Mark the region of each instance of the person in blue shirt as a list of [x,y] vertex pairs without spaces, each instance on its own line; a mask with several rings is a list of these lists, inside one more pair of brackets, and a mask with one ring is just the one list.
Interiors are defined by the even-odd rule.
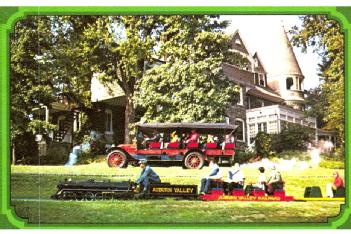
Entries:
[[141,159],[139,162],[142,171],[139,177],[136,181],[137,184],[141,186],[141,190],[142,190],[140,195],[143,196],[146,194],[148,188],[150,183],[159,183],[161,182],[160,178],[152,169],[148,164],[147,166],[147,160],[145,159]]
[[201,183],[200,194],[204,194],[208,193],[209,187],[211,183],[211,181],[215,180],[222,179],[222,175],[220,171],[220,169],[217,163],[217,159],[215,158],[211,158],[209,163],[210,171],[209,175],[201,180]]

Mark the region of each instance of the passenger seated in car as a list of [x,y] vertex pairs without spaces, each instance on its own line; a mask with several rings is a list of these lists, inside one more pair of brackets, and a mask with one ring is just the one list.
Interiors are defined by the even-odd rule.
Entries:
[[229,192],[233,190],[234,189],[242,189],[244,186],[244,180],[245,178],[243,173],[240,167],[239,163],[235,163],[233,167],[228,170],[228,190]]
[[223,150],[225,149],[225,145],[227,144],[231,144],[235,143],[234,135],[233,137],[231,134],[227,134],[229,135],[226,135],[224,141],[221,145],[221,146]]
[[191,130],[191,134],[189,136],[185,141],[186,144],[193,143],[198,143],[198,142],[200,135],[195,131],[197,130]]
[[281,173],[277,170],[275,165],[273,165],[271,169],[271,172],[268,180],[267,181],[267,194],[272,195],[274,191],[274,190],[279,189],[283,189],[283,182],[282,178]]
[[175,142],[179,142],[180,141],[180,137],[179,139],[177,132],[175,131],[171,133],[171,138],[170,142],[172,143]]
[[209,164],[210,169],[210,173],[206,177],[201,180],[200,194],[204,194],[208,193],[209,189],[209,187],[212,181],[222,179],[222,175],[219,167],[217,163],[217,158],[211,158]]
[[149,143],[152,142],[159,142],[161,138],[160,132],[159,134],[155,129],[153,132],[153,136],[150,138],[148,137],[144,139],[144,144],[146,147],[147,148],[149,147]]

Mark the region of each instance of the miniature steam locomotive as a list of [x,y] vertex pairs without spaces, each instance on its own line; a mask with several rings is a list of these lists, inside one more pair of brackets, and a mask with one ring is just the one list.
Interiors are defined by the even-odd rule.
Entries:
[[[75,200],[83,200],[118,199],[131,199],[140,197],[139,190],[135,182],[129,181],[124,181],[118,182],[89,180],[83,181],[72,181],[66,180],[57,184],[57,192],[51,196],[52,199]],[[186,199],[187,198],[198,198],[197,185],[173,185],[169,183],[154,183],[149,185],[145,198],[177,197]]]

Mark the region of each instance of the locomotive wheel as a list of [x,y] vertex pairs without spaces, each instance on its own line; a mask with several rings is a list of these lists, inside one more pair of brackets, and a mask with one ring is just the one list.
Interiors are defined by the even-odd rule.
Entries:
[[107,163],[108,161],[108,166],[111,167],[123,168],[127,167],[127,165],[128,163],[126,154],[120,150],[114,150],[108,154],[108,158]]
[[198,152],[191,152],[185,156],[184,163],[184,167],[188,168],[189,169],[201,169],[203,167],[204,163],[204,158],[202,154]]

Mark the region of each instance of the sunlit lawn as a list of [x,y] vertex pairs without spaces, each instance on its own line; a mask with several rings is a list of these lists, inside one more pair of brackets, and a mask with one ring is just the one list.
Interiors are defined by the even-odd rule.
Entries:
[[[340,202],[254,202],[206,202],[168,199],[152,200],[126,200],[84,201],[54,201],[49,199],[51,195],[55,193],[57,183],[65,178],[70,177],[75,180],[82,180],[89,179],[118,181],[131,179],[135,180],[140,173],[140,168],[130,166],[125,169],[108,168],[105,162],[71,167],[55,166],[12,166],[11,171],[11,198],[17,215],[28,219],[30,223],[87,223],[119,224],[158,223],[164,224],[175,223],[204,223],[208,224],[215,223],[222,223],[269,222],[326,222],[328,217],[336,216],[340,211]],[[320,186],[324,195],[326,184],[332,181],[331,169],[315,168],[314,169],[282,171],[283,177],[287,194],[296,197],[303,197],[304,188],[308,186]],[[160,176],[162,181],[177,184],[198,184],[201,178],[208,170],[207,166],[201,170],[185,170],[178,166],[166,167],[153,166],[155,170]],[[255,182],[257,175],[257,168],[244,168],[246,183]],[[224,167],[225,171],[229,169]]]

